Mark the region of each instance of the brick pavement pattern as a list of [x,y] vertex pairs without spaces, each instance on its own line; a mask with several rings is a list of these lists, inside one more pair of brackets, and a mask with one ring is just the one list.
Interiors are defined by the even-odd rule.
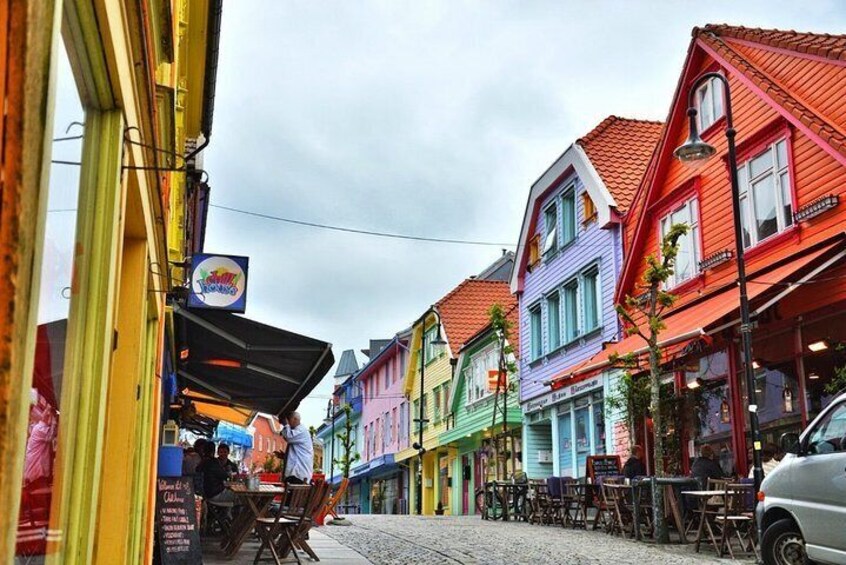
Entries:
[[321,528],[322,532],[360,553],[376,565],[413,564],[539,564],[599,564],[702,565],[710,563],[729,563],[705,551],[701,554],[694,553],[692,545],[658,547],[651,544],[613,537],[600,532],[565,529],[560,527],[530,525],[525,523],[484,521],[477,517],[440,517],[396,515],[360,515],[348,517],[352,525],[346,527],[328,526]]

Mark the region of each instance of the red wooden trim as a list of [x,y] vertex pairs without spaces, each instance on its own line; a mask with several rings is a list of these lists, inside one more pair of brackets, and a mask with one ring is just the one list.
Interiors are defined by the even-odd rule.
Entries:
[[[684,281],[673,287],[665,289],[675,295],[680,295],[688,292],[692,290],[698,290],[704,288],[704,272],[699,272],[698,274]],[[701,235],[701,228],[700,233]]]
[[714,136],[717,132],[725,129],[727,120],[724,112],[723,115],[719,118],[702,132],[700,133],[700,137],[704,140],[708,140]]
[[[792,138],[792,129],[789,123],[783,117],[778,117],[773,120],[746,138],[737,143],[736,151],[738,164],[742,164],[757,156],[767,147],[771,145],[782,137],[788,138]],[[727,151],[721,156],[724,160],[728,161],[728,153]]]
[[841,164],[846,166],[846,156],[833,147],[789,111],[777,103],[763,90],[741,72],[729,63],[712,48],[700,39],[695,39],[696,43],[707,53],[712,57],[720,62],[728,69],[734,72],[740,82],[768,104],[777,112],[811,139],[815,143]]
[[798,223],[793,224],[782,232],[769,237],[750,247],[744,251],[744,258],[748,261],[772,251],[773,248],[778,246],[786,241],[790,241],[794,243],[799,241],[801,228]]
[[693,197],[700,198],[701,188],[701,177],[697,175],[685,181],[671,191],[666,195],[651,205],[646,210],[650,213],[659,221],[672,209]]
[[[658,179],[663,179],[668,160],[672,159],[672,150],[667,151],[667,144],[674,138],[672,135],[686,118],[686,99],[682,105],[680,101],[686,92],[685,87],[696,76],[693,72],[704,57],[704,52],[696,51],[697,41],[693,40],[689,45],[683,69],[678,81],[664,129],[643,179],[635,193],[633,203],[641,199],[641,192],[645,191],[643,208],[644,212],[650,205],[650,198],[654,192]],[[645,225],[652,220],[645,213],[636,218],[637,226],[632,238],[631,253],[626,252],[626,259],[623,264],[615,293],[615,302],[622,303],[627,290],[632,286],[639,262],[635,258],[639,256],[633,251],[640,249],[647,231]],[[630,221],[627,213],[626,221]]]
[[796,51],[773,46],[748,40],[730,37],[722,37],[721,39],[730,43],[734,43],[774,53],[785,55],[796,58],[800,58],[839,66],[846,67],[846,60],[833,59],[809,53],[804,53]]
[[807,412],[806,385],[806,377],[804,367],[802,337],[801,325],[794,326],[794,361],[798,384],[798,393],[800,400],[800,409],[802,425],[803,430],[807,425],[808,421]]

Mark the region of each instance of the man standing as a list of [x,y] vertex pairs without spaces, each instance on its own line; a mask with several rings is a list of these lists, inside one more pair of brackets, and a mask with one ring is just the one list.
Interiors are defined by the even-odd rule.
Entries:
[[[313,473],[313,460],[314,456],[312,438],[308,430],[302,425],[299,413],[293,411],[291,415],[282,419],[283,425],[281,436],[287,441],[286,457],[287,455],[286,474],[286,484],[309,484]],[[281,456],[281,452],[276,453]]]

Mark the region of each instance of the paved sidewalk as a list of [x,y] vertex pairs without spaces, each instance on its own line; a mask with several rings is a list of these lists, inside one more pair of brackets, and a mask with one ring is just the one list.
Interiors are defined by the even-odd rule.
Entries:
[[602,532],[565,529],[559,526],[540,526],[523,523],[482,521],[479,517],[441,517],[358,515],[350,517],[351,526],[341,528],[328,526],[322,529],[324,533],[353,548],[377,565],[436,564],[574,564],[701,565],[719,563],[726,565],[737,562],[717,559],[713,552],[694,553],[692,545],[676,545],[662,546],[610,536]]
[[[322,565],[371,565],[370,561],[354,550],[340,543],[324,533],[328,527],[314,528],[309,532],[310,537],[309,544],[318,556]],[[203,543],[203,561],[205,565],[243,565],[252,564],[256,553],[259,547],[259,543],[257,539],[246,541],[234,559],[229,560],[223,556],[217,539],[205,539]],[[303,563],[312,563],[306,554],[301,553],[300,557]],[[295,557],[289,555],[284,563],[296,563]],[[262,558],[271,558],[270,552],[266,551]]]

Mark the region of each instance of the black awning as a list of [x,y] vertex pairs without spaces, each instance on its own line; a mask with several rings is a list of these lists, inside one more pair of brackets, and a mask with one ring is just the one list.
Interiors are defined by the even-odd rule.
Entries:
[[295,410],[303,398],[309,394],[334,364],[331,344],[247,319],[233,313],[209,310],[197,311],[175,306],[178,348],[178,376],[184,385],[191,389],[216,398],[221,404],[244,407],[256,411],[279,415]]

